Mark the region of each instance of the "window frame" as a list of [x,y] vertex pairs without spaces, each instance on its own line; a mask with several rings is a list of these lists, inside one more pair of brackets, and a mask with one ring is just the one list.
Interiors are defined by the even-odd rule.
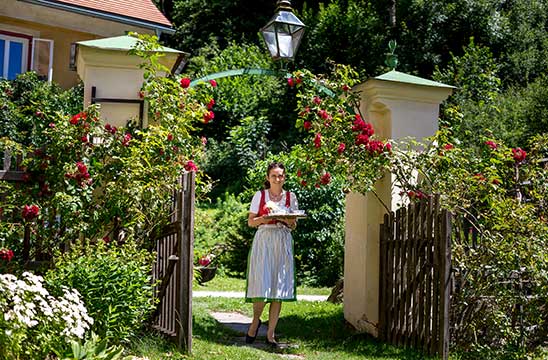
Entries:
[[8,31],[0,29],[0,39],[5,40],[4,55],[3,73],[0,74],[0,78],[8,79],[9,59],[9,42],[17,42],[22,43],[22,53],[21,74],[30,70],[32,48],[33,42],[33,36],[25,34]]

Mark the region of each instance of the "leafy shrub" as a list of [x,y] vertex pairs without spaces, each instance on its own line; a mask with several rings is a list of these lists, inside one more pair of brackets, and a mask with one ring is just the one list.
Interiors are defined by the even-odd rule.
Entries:
[[69,346],[68,342],[84,338],[84,334],[94,320],[90,318],[78,292],[73,289],[67,289],[64,284],[59,286],[59,297],[53,297],[43,286],[43,281],[42,277],[25,272],[20,279],[10,274],[0,275],[0,325],[0,358],[8,360],[15,359],[43,359],[52,352],[61,351]]
[[55,268],[47,273],[46,282],[54,289],[59,289],[63,286],[69,286],[79,290],[90,314],[95,320],[92,330],[102,338],[107,339],[116,343],[127,342],[138,333],[154,306],[153,301],[153,290],[151,279],[152,256],[147,252],[129,244],[118,247],[100,243],[96,245],[90,245],[81,249],[75,248],[56,259]]

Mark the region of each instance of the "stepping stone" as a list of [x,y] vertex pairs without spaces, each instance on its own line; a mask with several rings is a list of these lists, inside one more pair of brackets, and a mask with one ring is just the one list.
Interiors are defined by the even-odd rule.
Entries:
[[[264,341],[267,334],[267,326],[263,323],[259,329],[258,337],[253,344],[245,344],[245,335],[252,320],[252,318],[237,312],[210,312],[210,315],[220,323],[225,326],[242,335],[234,338],[234,345],[241,346],[249,346],[261,349],[269,350],[271,349]],[[289,354],[280,354],[281,357],[291,359],[304,359],[304,356]],[[295,348],[298,346],[280,342],[280,350]]]

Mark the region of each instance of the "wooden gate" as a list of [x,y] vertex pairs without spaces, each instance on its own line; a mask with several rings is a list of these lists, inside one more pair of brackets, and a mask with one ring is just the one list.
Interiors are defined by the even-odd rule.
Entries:
[[152,324],[155,329],[174,340],[180,349],[190,353],[192,349],[192,296],[194,221],[195,173],[191,172],[183,175],[180,179],[180,190],[175,192],[171,216],[171,222],[155,241],[156,260],[153,267],[153,281],[157,284],[156,291],[158,302],[157,307],[152,317]]
[[430,355],[436,354],[446,360],[448,356],[449,338],[449,316],[451,281],[451,215],[445,210],[440,210],[439,196],[398,209],[396,213],[386,214],[380,230],[380,268],[379,335],[383,340],[394,344],[417,348]]

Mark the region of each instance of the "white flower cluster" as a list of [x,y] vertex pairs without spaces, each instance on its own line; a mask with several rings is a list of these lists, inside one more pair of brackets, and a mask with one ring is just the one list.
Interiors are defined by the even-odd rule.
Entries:
[[11,274],[0,275],[0,313],[4,315],[0,321],[5,329],[6,335],[10,336],[14,332],[42,325],[49,329],[58,329],[61,336],[68,340],[75,337],[83,338],[85,332],[93,322],[92,318],[88,316],[87,310],[80,298],[80,294],[75,290],[63,289],[64,295],[58,299],[50,295],[48,291],[43,287],[43,278],[28,272],[24,272],[21,280]]
[[283,206],[283,207],[274,202],[269,200],[270,201],[267,201],[265,205],[269,210],[269,214],[274,215],[284,215],[290,212],[290,211],[287,207]]

